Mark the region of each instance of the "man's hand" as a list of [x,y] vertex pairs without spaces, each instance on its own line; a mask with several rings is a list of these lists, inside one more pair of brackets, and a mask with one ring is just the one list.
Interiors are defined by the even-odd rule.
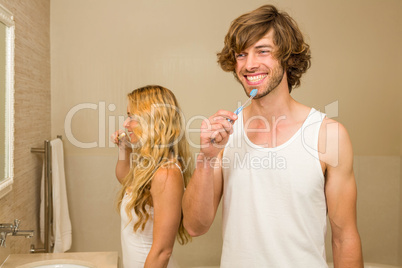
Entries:
[[203,121],[201,126],[200,143],[201,147],[200,152],[207,158],[212,158],[217,157],[220,151],[224,148],[228,141],[229,137],[233,132],[233,128],[232,124],[238,119],[237,115],[232,112],[223,110],[219,110],[219,111],[207,119]]

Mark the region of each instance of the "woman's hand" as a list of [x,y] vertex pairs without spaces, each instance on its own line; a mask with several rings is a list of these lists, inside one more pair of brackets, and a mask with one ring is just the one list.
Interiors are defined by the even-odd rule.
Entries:
[[127,135],[123,130],[118,130],[111,135],[111,140],[114,144],[118,145],[119,149],[127,149],[127,148],[131,149],[131,144]]

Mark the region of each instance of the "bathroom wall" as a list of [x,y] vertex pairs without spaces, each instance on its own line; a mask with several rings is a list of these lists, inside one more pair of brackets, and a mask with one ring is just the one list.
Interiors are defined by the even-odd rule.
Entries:
[[[119,218],[113,203],[119,186],[114,177],[116,150],[108,141],[109,135],[117,128],[119,117],[125,114],[126,104],[125,95],[135,88],[147,84],[161,84],[173,90],[182,106],[187,122],[196,115],[209,116],[219,109],[234,110],[239,102],[245,99],[241,88],[231,75],[220,70],[216,63],[215,53],[221,49],[224,37],[231,21],[239,15],[268,2],[260,0],[249,1],[245,7],[244,1],[195,1],[173,0],[168,2],[156,1],[67,0],[51,2],[51,40],[52,136],[62,133],[65,137],[65,153],[67,184],[73,231],[73,251],[119,250]],[[301,88],[295,90],[293,96],[296,100],[324,111],[347,127],[354,146],[356,179],[358,188],[358,222],[366,261],[402,265],[401,163],[402,147],[400,120],[395,121],[395,116],[401,115],[400,81],[401,68],[395,58],[402,44],[398,15],[402,7],[402,2],[397,0],[363,0],[327,2],[316,0],[298,1],[284,0],[271,2],[292,15],[298,22],[312,48],[313,57],[312,66],[303,79]],[[196,239],[188,246],[175,248],[175,254],[183,267],[218,264],[221,245],[220,231],[221,217],[219,211],[214,226],[206,235]],[[198,139],[196,133],[189,136],[195,152]],[[326,111],[325,107],[337,101],[337,109]],[[196,128],[201,124],[200,120],[189,123],[188,128]],[[328,246],[328,260],[332,255]]]
[[7,237],[7,248],[0,248],[0,264],[11,253],[29,253],[31,243],[37,244],[39,203],[39,191],[41,167],[41,157],[30,153],[30,147],[43,147],[43,141],[50,138],[51,131],[50,124],[51,120],[50,109],[50,0],[42,0],[28,1],[22,0],[0,0],[0,4],[13,13],[15,21],[15,115],[14,170],[15,180],[12,191],[0,200],[0,221],[10,223],[15,219],[21,219],[20,228],[26,230],[35,229],[35,236],[32,240],[21,237]]

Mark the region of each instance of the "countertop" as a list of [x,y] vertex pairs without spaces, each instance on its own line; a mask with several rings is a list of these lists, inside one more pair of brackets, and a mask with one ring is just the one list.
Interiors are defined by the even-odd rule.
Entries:
[[118,252],[69,252],[67,253],[45,253],[23,254],[11,254],[6,260],[0,268],[15,268],[21,266],[21,268],[29,267],[31,265],[26,265],[35,262],[42,262],[49,261],[54,262],[54,260],[64,260],[70,262],[70,263],[83,264],[87,263],[94,267],[99,268],[118,268]]

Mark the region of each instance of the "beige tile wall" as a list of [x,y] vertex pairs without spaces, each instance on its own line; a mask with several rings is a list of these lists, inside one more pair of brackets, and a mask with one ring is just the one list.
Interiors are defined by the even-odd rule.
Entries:
[[[15,134],[14,170],[15,180],[12,192],[0,201],[0,222],[11,222],[16,218],[21,220],[21,229],[32,229],[38,232],[39,187],[42,161],[40,156],[30,153],[30,147],[43,147],[43,141],[50,138],[50,57],[50,0],[36,0],[32,1],[20,0],[0,0],[1,4],[13,13],[15,20]],[[30,243],[37,243],[37,235],[32,240],[21,237],[7,237],[7,248],[0,248],[0,264],[9,253],[29,253]]]

